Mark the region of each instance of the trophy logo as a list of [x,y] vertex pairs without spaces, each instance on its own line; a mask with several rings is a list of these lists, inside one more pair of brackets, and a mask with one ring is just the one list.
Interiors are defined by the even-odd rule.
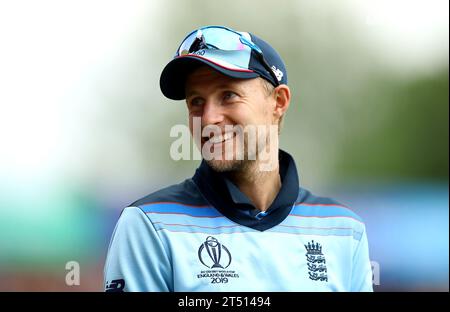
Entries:
[[231,263],[232,258],[230,253],[227,247],[219,242],[217,239],[209,235],[204,242],[200,246],[198,250],[198,256],[201,263],[207,267],[211,269],[216,268],[224,269],[228,267]]

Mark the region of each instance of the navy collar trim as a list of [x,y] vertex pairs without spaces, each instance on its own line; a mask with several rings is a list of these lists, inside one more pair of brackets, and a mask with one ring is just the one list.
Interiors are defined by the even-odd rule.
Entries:
[[193,180],[206,200],[220,212],[229,219],[239,224],[261,231],[269,229],[281,223],[289,214],[298,197],[299,189],[299,180],[295,163],[292,157],[286,152],[279,150],[279,167],[282,185],[279,192],[271,205],[264,214],[255,208],[253,204],[245,194],[241,192],[237,186],[228,179],[221,173],[216,172],[203,160],[193,177]]

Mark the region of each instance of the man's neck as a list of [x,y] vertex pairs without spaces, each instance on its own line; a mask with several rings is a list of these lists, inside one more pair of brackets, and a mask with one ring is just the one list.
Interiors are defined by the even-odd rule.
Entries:
[[230,174],[229,177],[232,182],[249,198],[258,210],[265,211],[269,208],[277,195],[281,187],[281,180],[279,172],[278,154],[272,156],[272,160],[274,163],[273,170],[269,171],[261,170],[262,167],[258,161],[254,162],[244,170]]

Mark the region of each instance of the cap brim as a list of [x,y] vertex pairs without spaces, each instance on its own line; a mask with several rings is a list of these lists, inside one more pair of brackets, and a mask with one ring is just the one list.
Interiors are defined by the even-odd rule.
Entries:
[[251,70],[245,69],[231,69],[218,64],[207,58],[192,54],[178,57],[169,62],[163,70],[160,79],[160,87],[162,92],[167,98],[175,100],[181,100],[185,99],[185,83],[188,75],[197,68],[202,65],[206,65],[223,74],[230,77],[235,78],[247,79],[259,77],[259,74]]

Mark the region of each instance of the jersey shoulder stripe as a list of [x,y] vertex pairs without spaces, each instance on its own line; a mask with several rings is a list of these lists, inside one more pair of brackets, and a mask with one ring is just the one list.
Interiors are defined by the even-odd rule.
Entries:
[[292,211],[291,210],[291,215],[300,215],[306,217],[316,217],[331,218],[336,217],[349,218],[359,222],[364,223],[360,216],[346,206],[330,198],[325,197],[321,197],[313,195],[310,191],[304,189],[300,189],[299,195],[297,200]]
[[138,200],[128,206],[137,207],[144,212],[157,229],[161,229],[166,224],[184,224],[188,226],[198,225],[199,226],[209,226],[213,220],[215,226],[225,226],[230,224],[223,214],[209,204],[198,189],[196,185],[191,179],[184,180],[184,182],[161,189]]
[[308,190],[300,189],[298,198],[292,210],[284,224],[289,225],[299,225],[309,227],[317,227],[336,228],[332,231],[351,233],[355,239],[359,241],[365,231],[365,225],[361,217],[349,208],[346,206],[330,198],[324,197],[319,197],[312,194]]
[[172,185],[159,190],[148,195],[130,204],[129,206],[149,207],[161,204],[164,207],[169,209],[175,205],[186,207],[199,208],[211,207],[209,204],[199,191],[192,179],[188,179],[178,184]]
[[189,206],[182,204],[174,202],[157,202],[138,206],[147,214],[156,214],[179,215],[184,215],[192,217],[205,218],[213,218],[222,217],[223,215],[219,213],[216,209],[211,206]]

